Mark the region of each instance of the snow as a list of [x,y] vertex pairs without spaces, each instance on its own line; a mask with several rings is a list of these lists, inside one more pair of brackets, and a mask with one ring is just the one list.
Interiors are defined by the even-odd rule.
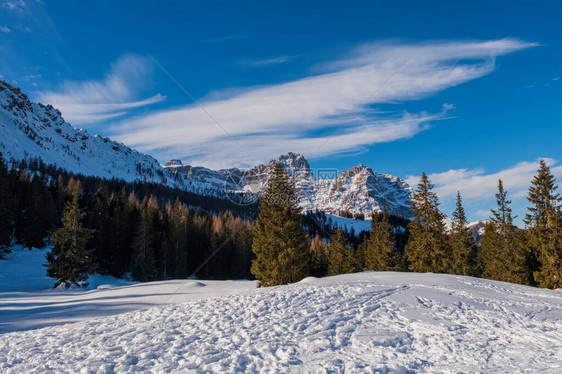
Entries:
[[332,223],[332,227],[340,228],[346,232],[350,232],[352,227],[357,235],[362,231],[370,231],[371,229],[372,220],[368,219],[362,220],[358,219],[341,217],[333,215],[326,214],[327,218],[331,219]]
[[89,288],[75,288],[65,289],[63,285],[53,290],[54,280],[46,276],[45,256],[49,248],[28,250],[16,245],[5,260],[0,261],[0,333],[41,328],[47,326],[88,320],[131,311],[146,309],[154,306],[186,302],[206,297],[220,296],[235,292],[241,293],[255,290],[256,286],[255,282],[241,281],[231,281],[227,287],[222,281],[175,280],[161,282],[141,283],[104,275],[89,275]]
[[[256,290],[255,282],[180,280],[100,288],[84,292],[34,291],[0,293],[0,307],[3,331],[20,331],[3,334],[0,343],[0,372],[10,373],[33,372],[81,372],[90,373],[135,372],[349,372],[353,373],[468,372],[562,372],[562,292],[460,276],[409,273],[367,272],[319,279],[308,278],[296,284]],[[81,322],[62,325],[69,311]],[[19,320],[26,318],[36,322],[27,326]],[[41,325],[54,325],[36,330],[29,329]],[[125,314],[107,315],[132,309]]]

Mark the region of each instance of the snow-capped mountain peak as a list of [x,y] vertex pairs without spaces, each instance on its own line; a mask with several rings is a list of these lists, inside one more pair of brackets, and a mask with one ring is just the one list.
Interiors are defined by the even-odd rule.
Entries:
[[142,180],[160,183],[167,183],[166,173],[155,159],[150,156],[137,152],[126,146],[111,139],[89,134],[86,130],[74,128],[64,120],[60,111],[49,105],[31,102],[28,97],[20,89],[0,80],[0,149],[5,159],[24,160],[22,159],[40,158],[45,164],[52,164],[76,173],[107,178],[118,178],[130,181],[135,180]]
[[290,152],[263,164],[244,170],[235,168],[215,170],[185,164],[180,160],[173,160],[162,166],[153,157],[141,153],[108,138],[89,134],[86,130],[74,128],[64,120],[60,111],[51,106],[32,102],[19,88],[0,80],[0,150],[6,159],[25,160],[36,158],[75,173],[106,178],[116,178],[131,181],[137,180],[158,183],[181,188],[195,193],[223,198],[243,197],[244,203],[256,202],[265,190],[276,163],[281,164],[295,185],[303,210],[317,210],[337,215],[343,211],[367,216],[386,207],[392,213],[409,217],[411,189],[406,183],[397,177],[376,173],[370,168],[361,164],[338,173],[336,169],[322,170],[313,170],[303,154]]
[[266,164],[262,164],[246,170],[230,169],[214,171],[204,168],[198,168],[187,165],[178,166],[173,161],[165,165],[174,172],[182,174],[199,183],[214,186],[213,188],[223,188],[226,192],[247,193],[253,194],[257,200],[264,192],[276,163],[281,164],[296,187],[299,198],[299,205],[303,210],[320,211],[337,215],[344,211],[354,214],[363,214],[368,217],[374,212],[380,212],[386,207],[388,211],[394,214],[410,217],[410,199],[412,191],[408,184],[399,178],[389,175],[375,173],[370,167],[360,164],[350,169],[342,171],[334,178],[324,177],[323,169],[314,171],[303,155],[290,152],[279,156]]

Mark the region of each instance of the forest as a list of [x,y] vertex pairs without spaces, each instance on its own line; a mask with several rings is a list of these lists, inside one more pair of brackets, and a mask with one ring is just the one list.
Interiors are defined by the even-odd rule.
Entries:
[[[502,181],[498,181],[497,207],[493,209],[480,244],[476,242],[468,226],[460,193],[448,228],[431,183],[424,172],[413,196],[412,220],[382,212],[373,214],[370,232],[349,232],[336,228],[324,212],[302,212],[296,205],[294,188],[280,166],[276,168],[268,189],[258,205],[239,206],[229,201],[199,195],[155,184],[109,180],[73,174],[36,160],[8,163],[0,158],[0,258],[8,253],[14,242],[30,249],[53,246],[46,259],[47,274],[55,279],[54,285],[87,285],[87,274],[97,273],[146,281],[193,277],[204,279],[256,279],[264,286],[294,282],[310,275],[318,277],[364,271],[406,271],[443,273],[474,276],[554,289],[562,286],[562,219],[556,181],[542,160],[529,191],[529,206],[523,230],[514,225],[508,195]],[[272,198],[279,196],[293,196],[289,199]]]

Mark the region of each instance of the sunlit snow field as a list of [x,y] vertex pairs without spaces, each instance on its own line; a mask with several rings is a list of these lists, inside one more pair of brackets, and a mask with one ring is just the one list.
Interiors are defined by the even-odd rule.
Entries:
[[16,249],[5,261],[0,261],[0,372],[86,372],[99,373],[126,372],[390,372],[562,372],[562,292],[527,287],[460,276],[406,273],[363,273],[318,279],[308,278],[296,284],[257,290],[253,281],[230,281],[179,280],[139,284],[107,277],[94,276],[89,290],[50,290],[52,280],[38,276],[45,251]]

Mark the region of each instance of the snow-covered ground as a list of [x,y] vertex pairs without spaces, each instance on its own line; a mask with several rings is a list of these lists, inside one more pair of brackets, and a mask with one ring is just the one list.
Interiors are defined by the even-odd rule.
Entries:
[[371,219],[367,219],[363,220],[351,218],[340,217],[335,215],[325,214],[332,222],[332,227],[337,227],[347,232],[351,232],[352,227],[357,235],[362,231],[370,231],[372,222]]
[[86,290],[74,288],[66,289],[62,286],[53,290],[54,280],[46,276],[45,257],[48,248],[28,250],[16,245],[5,260],[0,261],[0,333],[14,331],[34,329],[47,326],[94,319],[131,311],[146,309],[156,306],[179,303],[232,293],[241,293],[255,291],[256,286],[255,282],[243,281],[213,281],[175,280],[160,282],[140,283],[108,276],[96,275],[89,277],[89,285]]
[[[458,276],[430,274],[371,272],[317,279],[308,278],[296,284],[265,289],[255,289],[255,282],[168,281],[103,288],[84,292],[38,291],[0,293],[0,305],[4,330],[25,330],[0,335],[0,372],[85,372],[100,373],[123,372],[361,372],[505,372],[562,372],[562,292]],[[41,317],[45,325],[63,323],[69,307],[81,322],[28,330],[41,324],[20,325],[20,319]],[[139,310],[111,316],[106,315],[134,308]]]

